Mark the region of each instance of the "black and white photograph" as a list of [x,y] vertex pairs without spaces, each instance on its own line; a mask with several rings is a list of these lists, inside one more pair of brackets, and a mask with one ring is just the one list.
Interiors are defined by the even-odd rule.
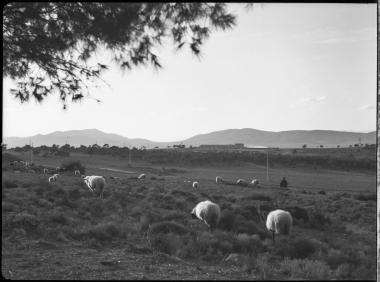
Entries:
[[343,280],[376,281],[380,267],[379,253],[380,201],[378,188],[380,151],[377,146],[379,97],[378,35],[379,19],[379,3],[373,0],[366,2],[327,3],[273,2],[9,2],[3,6],[2,184],[2,239],[1,272],[4,279],[15,280]]

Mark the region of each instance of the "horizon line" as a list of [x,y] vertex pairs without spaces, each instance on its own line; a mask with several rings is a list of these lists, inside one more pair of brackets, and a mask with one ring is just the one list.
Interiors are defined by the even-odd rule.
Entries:
[[244,127],[242,128],[229,128],[218,130],[211,131],[204,133],[199,133],[183,139],[172,141],[156,141],[152,139],[144,137],[129,137],[113,132],[106,132],[102,130],[95,128],[74,129],[64,130],[59,130],[53,131],[49,133],[44,134],[38,133],[33,135],[23,136],[3,136],[3,138],[30,138],[39,135],[43,135],[45,136],[50,134],[71,131],[75,131],[96,130],[106,134],[115,134],[120,136],[124,138],[133,139],[144,139],[156,143],[165,143],[185,141],[185,140],[199,135],[203,135],[212,133],[217,132],[229,130],[237,130],[250,129],[259,131],[263,131],[276,133],[292,131],[332,131],[336,132],[359,133],[366,134],[376,132],[376,129],[364,132],[364,131],[341,130],[325,129],[312,129],[308,130],[304,129],[296,129],[286,130],[274,131]]

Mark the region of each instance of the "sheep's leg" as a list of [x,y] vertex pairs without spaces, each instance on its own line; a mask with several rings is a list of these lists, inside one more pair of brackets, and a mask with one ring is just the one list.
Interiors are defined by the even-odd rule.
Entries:
[[275,243],[275,231],[272,231],[272,235],[273,243]]

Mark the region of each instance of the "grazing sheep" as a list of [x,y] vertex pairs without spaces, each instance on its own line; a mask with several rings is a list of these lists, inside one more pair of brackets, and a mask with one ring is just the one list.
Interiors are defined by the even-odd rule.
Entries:
[[219,222],[220,218],[220,209],[219,205],[212,202],[208,200],[200,202],[196,205],[196,206],[191,213],[193,219],[197,218],[204,222],[211,230],[215,229]]
[[103,198],[103,194],[106,182],[105,183],[105,178],[102,176],[96,176],[92,175],[94,176],[86,176],[84,177],[84,181],[89,189],[93,192],[96,190],[98,190],[100,195],[100,198]]
[[219,176],[216,177],[216,182],[217,184],[222,183],[224,182],[222,178]]
[[138,177],[139,180],[145,179],[146,177],[147,176],[143,173],[144,174],[140,174]]
[[43,172],[45,174],[49,173],[49,171],[46,167],[45,169],[44,167]]
[[251,185],[253,185],[255,187],[259,187],[259,180],[258,179],[254,179],[251,181]]
[[49,177],[48,181],[49,179],[49,182],[53,182],[57,181],[58,174],[54,174],[53,176]]
[[289,235],[291,231],[292,224],[293,222],[291,214],[288,212],[283,210],[277,209],[278,210],[271,211],[268,215],[266,221],[266,226],[268,230],[272,232],[273,243],[274,241],[275,243],[275,234],[280,234]]
[[80,171],[79,170],[75,170],[74,173],[76,175],[81,175]]
[[197,188],[199,188],[199,182],[198,181],[194,181],[192,185],[192,187],[196,189]]
[[242,179],[238,179],[236,182],[237,185],[244,186],[248,186],[248,182],[246,180]]

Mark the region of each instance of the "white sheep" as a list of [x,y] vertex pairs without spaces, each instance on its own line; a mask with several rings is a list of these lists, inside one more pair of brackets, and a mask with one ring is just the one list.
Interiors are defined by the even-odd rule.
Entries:
[[242,179],[238,179],[236,182],[237,185],[246,186],[248,185],[248,182],[246,180]]
[[74,173],[76,175],[81,175],[80,171],[79,170],[75,170]]
[[138,177],[138,179],[140,179],[141,180],[146,178],[146,175],[143,173],[144,174],[140,174]]
[[259,187],[260,185],[259,184],[259,180],[258,179],[254,179],[251,181],[251,185],[253,185],[255,187]]
[[194,181],[192,185],[192,187],[196,189],[197,188],[199,188],[199,182],[198,181]]
[[288,212],[283,210],[277,209],[278,210],[271,211],[268,215],[266,221],[266,226],[268,230],[273,233],[272,234],[273,242],[275,241],[275,234],[291,235],[290,234],[293,222],[291,214]]
[[219,176],[216,177],[216,182],[217,184],[222,183],[223,183],[223,179]]
[[98,176],[92,175],[94,176],[86,176],[84,177],[84,181],[87,186],[91,191],[91,192],[95,192],[95,190],[98,190],[100,195],[100,198],[103,198],[103,194],[106,182],[105,183],[105,178],[102,176]]
[[53,176],[49,177],[48,181],[49,179],[49,182],[53,182],[57,181],[58,174],[54,174]]
[[196,206],[191,213],[193,219],[197,218],[204,222],[211,230],[215,229],[219,222],[220,218],[220,209],[219,205],[208,200],[200,202],[196,205]]

